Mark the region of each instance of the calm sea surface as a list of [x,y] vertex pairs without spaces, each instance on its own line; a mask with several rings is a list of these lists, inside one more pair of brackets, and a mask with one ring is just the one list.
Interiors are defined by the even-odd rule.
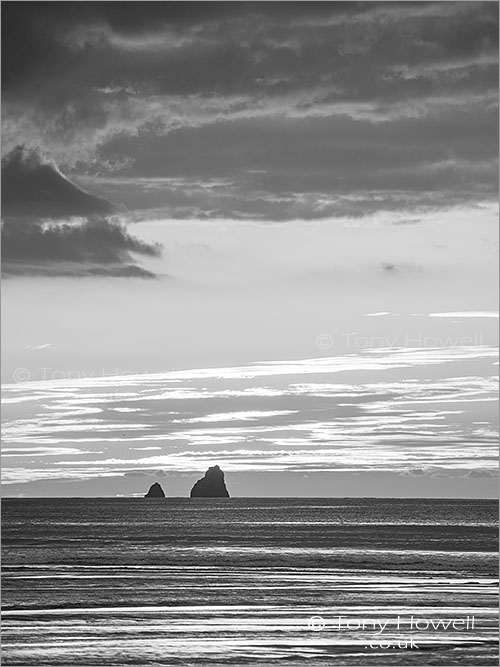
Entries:
[[3,665],[302,665],[497,665],[497,505],[494,501],[347,499],[115,499],[7,499],[3,501]]

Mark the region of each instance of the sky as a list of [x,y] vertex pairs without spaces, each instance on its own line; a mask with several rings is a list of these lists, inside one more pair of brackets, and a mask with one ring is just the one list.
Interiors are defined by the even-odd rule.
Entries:
[[141,495],[156,480],[169,496],[185,495],[209,465],[221,465],[231,495],[489,497],[496,494],[498,288],[498,3],[494,2],[56,2],[10,2],[2,2],[2,271],[3,495],[11,496]]

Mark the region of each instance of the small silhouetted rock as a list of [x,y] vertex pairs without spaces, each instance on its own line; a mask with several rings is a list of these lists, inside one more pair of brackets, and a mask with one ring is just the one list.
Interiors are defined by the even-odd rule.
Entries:
[[165,494],[160,484],[158,483],[154,483],[150,488],[148,492],[145,496],[145,498],[165,498]]
[[230,497],[226,487],[223,472],[218,465],[209,467],[204,477],[196,482],[191,490],[190,497],[203,497],[226,498]]

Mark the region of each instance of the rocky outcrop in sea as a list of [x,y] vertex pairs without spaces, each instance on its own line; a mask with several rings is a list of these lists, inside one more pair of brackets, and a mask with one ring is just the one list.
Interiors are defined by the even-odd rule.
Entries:
[[160,484],[156,482],[152,485],[151,486],[148,492],[145,496],[145,498],[165,498],[165,494]]
[[217,464],[216,466],[209,467],[204,477],[196,482],[191,490],[190,497],[201,497],[224,498],[230,498],[229,494],[225,484],[224,474]]

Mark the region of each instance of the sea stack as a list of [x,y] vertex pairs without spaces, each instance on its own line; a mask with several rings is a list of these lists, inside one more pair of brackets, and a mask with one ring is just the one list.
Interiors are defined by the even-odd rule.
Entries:
[[150,487],[148,492],[145,496],[145,498],[165,498],[165,494],[160,484],[156,482]]
[[209,467],[204,477],[196,482],[191,490],[190,497],[230,498],[229,494],[225,485],[224,474],[217,464],[216,466]]

